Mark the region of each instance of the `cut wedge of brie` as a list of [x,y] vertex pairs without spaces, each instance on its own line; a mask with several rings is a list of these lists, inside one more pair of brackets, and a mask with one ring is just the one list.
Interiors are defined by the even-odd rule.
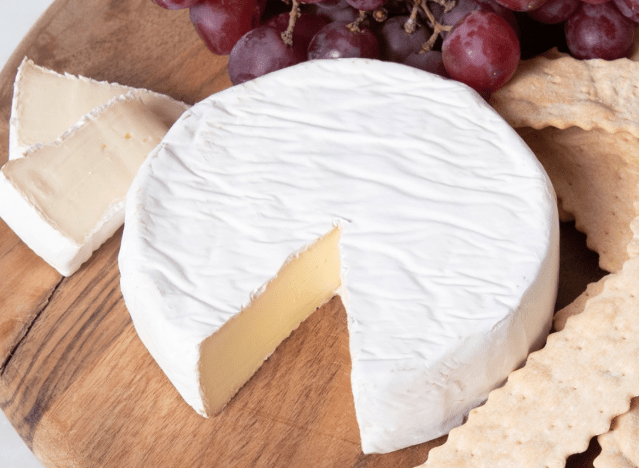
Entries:
[[119,258],[122,291],[138,335],[185,400],[201,415],[215,415],[303,318],[338,293],[347,311],[352,363],[352,389],[364,453],[388,452],[441,436],[455,426],[537,348],[542,345],[550,327],[558,279],[558,221],[554,191],[541,165],[519,136],[473,91],[461,84],[401,65],[361,59],[310,61],[214,94],[185,113],[144,163],[128,194],[123,239]]
[[23,158],[8,161],[0,171],[0,216],[29,247],[63,275],[68,276],[77,270],[84,261],[122,225],[124,213],[124,198],[137,170],[148,154],[160,141],[169,128],[135,96],[129,95],[114,98],[105,105],[92,111],[58,140],[50,144],[32,146]]
[[53,142],[86,115],[98,107],[105,105],[110,99],[131,92],[143,102],[166,126],[170,127],[189,106],[164,95],[150,91],[68,74],[60,74],[48,69],[36,65],[26,57],[19,67],[15,78],[9,132],[9,159],[15,159],[24,156],[30,146]]

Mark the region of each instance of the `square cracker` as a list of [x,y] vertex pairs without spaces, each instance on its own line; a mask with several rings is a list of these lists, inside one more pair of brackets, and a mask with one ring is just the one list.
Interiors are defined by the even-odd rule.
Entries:
[[[599,435],[598,440],[601,450],[594,462],[594,468],[635,468],[639,467],[639,418],[639,398],[634,398],[628,412],[618,416],[613,420],[609,432]],[[568,319],[572,316],[583,312],[587,301],[591,298],[596,296],[602,292],[607,277],[603,277],[600,281],[589,284],[585,292],[567,306],[556,313],[554,319],[554,328],[559,331],[563,329]],[[629,251],[631,256],[636,256],[636,252]]]
[[[635,468],[639,467],[639,418],[639,398],[633,398],[629,411],[613,419],[610,431],[597,437],[601,448],[601,452],[594,461],[595,468]],[[590,284],[584,293],[567,306],[555,314],[554,321],[554,329],[559,330],[563,329],[568,318],[582,312],[588,299],[599,294],[602,290],[607,277],[603,277],[600,281]],[[631,228],[635,235],[628,247],[628,253],[631,258],[639,255],[639,218],[632,223]]]
[[511,82],[491,95],[490,103],[520,134],[542,162],[552,181],[558,196],[563,221],[575,219],[577,228],[586,234],[588,246],[600,255],[600,267],[608,271],[617,272],[629,257],[625,249],[633,236],[628,224],[639,215],[639,87],[635,77],[639,75],[639,63],[628,59],[622,59],[611,62],[600,60],[582,61],[553,51],[543,56],[522,62]]
[[584,310],[586,302],[591,298],[600,294],[603,290],[604,284],[608,276],[605,276],[596,282],[588,284],[586,290],[571,303],[554,314],[553,321],[553,327],[555,331],[562,331],[567,321],[571,316],[579,314]]
[[[556,191],[562,212],[571,214],[575,220],[576,228],[586,234],[588,247],[598,253],[600,267],[611,272],[619,271],[624,262],[629,258],[626,248],[633,236],[629,227],[632,220],[639,215],[639,139],[626,132],[612,134],[601,129],[584,130],[574,126],[563,130],[555,127],[548,127],[538,130],[529,127],[517,129],[521,136],[534,152],[550,176]],[[571,220],[564,214],[561,221]]]
[[632,400],[630,411],[614,419],[612,423],[610,432],[599,436],[598,441],[602,450],[598,457],[594,461],[595,468],[635,468],[639,466],[639,397]]
[[611,61],[597,59],[589,60],[580,60],[552,51],[552,52],[521,62],[513,78],[503,87],[492,94],[489,103],[515,128],[528,126],[539,129],[551,126],[563,129],[574,125],[586,130],[598,128],[611,133],[626,131],[639,138],[639,87],[636,81],[639,63],[629,59],[622,59]]
[[[586,290],[571,303],[555,313],[553,320],[553,330],[558,331],[563,330],[567,321],[571,316],[579,314],[584,310],[586,303],[590,298],[595,297],[603,291],[604,284],[609,275],[602,277],[599,281],[588,284]],[[628,244],[627,251],[629,258],[633,258],[639,256],[639,216],[630,225],[630,229],[634,235],[632,241]]]

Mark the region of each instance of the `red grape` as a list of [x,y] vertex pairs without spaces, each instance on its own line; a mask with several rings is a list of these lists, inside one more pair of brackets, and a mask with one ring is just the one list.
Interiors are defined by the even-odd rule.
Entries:
[[[327,17],[313,14],[302,13],[300,17],[297,18],[293,32],[293,47],[300,50],[306,57],[308,46],[312,39],[319,30],[330,22]],[[288,28],[290,15],[289,13],[283,13],[264,23],[264,24],[275,29],[280,33],[284,32]]]
[[416,30],[409,34],[405,31],[404,26],[409,18],[408,16],[395,16],[385,21],[383,26],[377,35],[379,43],[380,55],[381,60],[400,62],[409,55],[420,50],[421,46],[429,39],[430,33],[425,26],[418,24]]
[[343,8],[347,6],[346,0],[325,0],[318,2],[314,2],[316,3],[323,8],[329,8],[327,9],[336,8]]
[[190,18],[200,36],[210,51],[218,55],[228,55],[235,44],[243,35],[259,24],[260,10],[255,0],[200,0],[200,2],[190,8]]
[[315,35],[325,26],[330,22],[325,16],[306,14],[302,14],[297,20],[294,31],[293,41],[297,41],[300,42],[304,50],[304,55],[307,52],[308,46]]
[[439,75],[448,78],[449,76],[443,63],[442,52],[432,50],[424,53],[417,52],[407,56],[403,62],[406,65]]
[[623,0],[626,5],[631,11],[635,13],[639,13],[639,0]]
[[234,85],[242,83],[263,75],[301,62],[306,59],[305,53],[296,48],[284,44],[279,31],[275,28],[263,25],[246,33],[234,46],[229,56],[228,71],[231,81]]
[[576,10],[580,4],[580,0],[547,0],[542,6],[535,10],[528,12],[528,15],[535,20],[541,23],[548,24],[558,24],[568,19]]
[[[516,33],[518,33],[519,26],[513,11],[501,5],[493,0],[458,0],[456,6],[448,12],[442,14],[440,22],[445,25],[453,26],[470,12],[475,11],[490,11],[503,17],[511,26]],[[444,39],[448,33],[444,33]]]
[[256,2],[257,10],[257,14],[258,18],[261,18],[266,9],[267,4],[269,0],[255,0]]
[[[442,21],[442,17],[445,12],[445,8],[443,5],[436,3],[428,3],[428,7],[435,20],[441,24],[445,24]],[[429,21],[427,16],[424,12],[420,11],[420,18],[424,21]],[[459,4],[458,0],[454,9],[452,10],[456,9]]]
[[483,11],[473,11],[460,21],[456,25],[444,41],[442,48],[443,59],[446,70],[453,79],[463,82],[480,92],[493,91],[504,85],[513,75],[519,62],[520,56],[520,45],[517,36],[507,21],[495,13]]
[[611,0],[580,0],[586,3],[593,4],[598,4],[605,3]]
[[354,8],[358,10],[368,11],[372,11],[377,9],[381,7],[387,0],[347,0],[348,3]]
[[344,1],[343,3],[335,7],[332,6],[327,8],[324,7],[323,4],[317,4],[317,9],[316,14],[319,15],[326,16],[330,21],[352,23],[358,18],[359,14],[357,10],[353,8]]
[[639,3],[637,6],[636,10],[631,9],[626,0],[612,0],[615,5],[623,15],[635,23],[639,23]]
[[[390,17],[394,16],[410,14],[413,5],[410,4],[413,2],[407,2],[404,0],[387,0],[383,5],[383,7],[388,13]],[[429,3],[428,6],[432,13],[434,6],[440,7],[440,5],[436,3]],[[421,9],[419,13],[422,13]]]
[[264,9],[260,19],[262,23],[263,22],[273,17],[285,12],[290,14],[291,6],[282,1],[276,0],[267,0],[265,9]]
[[535,9],[540,7],[546,0],[496,0],[499,4],[511,10],[516,11],[522,12],[531,11]]
[[445,25],[454,26],[458,21],[462,19],[468,14],[473,11],[482,9],[479,3],[474,0],[457,0],[456,4],[454,8],[448,12],[444,12],[441,17],[441,23]]
[[286,30],[288,26],[290,17],[290,12],[285,12],[277,15],[261,23],[267,26],[276,28],[282,32]]
[[308,50],[308,60],[321,59],[354,58],[360,57],[367,58],[377,58],[379,55],[379,48],[377,39],[371,31],[364,27],[360,26],[360,32],[351,32],[348,27],[347,23],[339,22],[334,22],[325,26],[315,35],[310,44]]
[[596,58],[612,60],[626,56],[634,40],[634,28],[633,23],[620,13],[618,9],[610,2],[599,4],[591,4],[582,2],[576,12],[566,21],[565,26],[566,39],[569,50],[574,57],[580,59],[589,59]]
[[197,3],[200,0],[151,0],[156,4],[161,7],[166,9],[173,10],[189,8]]

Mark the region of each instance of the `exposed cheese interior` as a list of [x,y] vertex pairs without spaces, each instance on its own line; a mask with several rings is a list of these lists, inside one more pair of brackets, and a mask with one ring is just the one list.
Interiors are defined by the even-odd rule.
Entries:
[[52,142],[95,108],[103,105],[113,98],[132,91],[168,127],[181,115],[186,106],[163,95],[125,86],[92,80],[67,74],[62,75],[37,65],[27,59],[21,65],[16,85],[14,109],[12,111],[12,118],[17,120],[13,145],[22,146]]
[[[79,244],[83,242],[99,224],[111,206],[124,198],[134,176],[149,152],[159,143],[168,129],[147,107],[135,98],[114,100],[66,136],[61,142],[35,148],[27,157],[8,161],[2,168],[4,175],[22,195],[30,201],[43,217],[53,226]],[[47,94],[56,95],[55,90],[47,89]]]
[[248,307],[203,342],[200,363],[201,384],[208,414],[217,414],[241,387],[257,370],[266,358],[270,356],[279,344],[315,310],[333,297],[341,284],[340,271],[339,240],[342,229],[336,228],[282,267],[278,274],[268,285],[264,292],[255,298]]

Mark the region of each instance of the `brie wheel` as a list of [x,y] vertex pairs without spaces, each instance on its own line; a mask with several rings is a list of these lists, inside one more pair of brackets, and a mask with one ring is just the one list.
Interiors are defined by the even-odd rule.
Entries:
[[455,426],[543,342],[550,328],[558,280],[558,221],[554,190],[541,165],[516,133],[474,92],[462,84],[401,65],[364,59],[310,61],[216,93],[187,111],[143,164],[128,194],[120,263],[122,292],[140,338],[188,404],[202,415],[215,415],[304,317],[338,293],[346,306],[352,363],[352,389],[364,453],[389,452],[441,436]]

